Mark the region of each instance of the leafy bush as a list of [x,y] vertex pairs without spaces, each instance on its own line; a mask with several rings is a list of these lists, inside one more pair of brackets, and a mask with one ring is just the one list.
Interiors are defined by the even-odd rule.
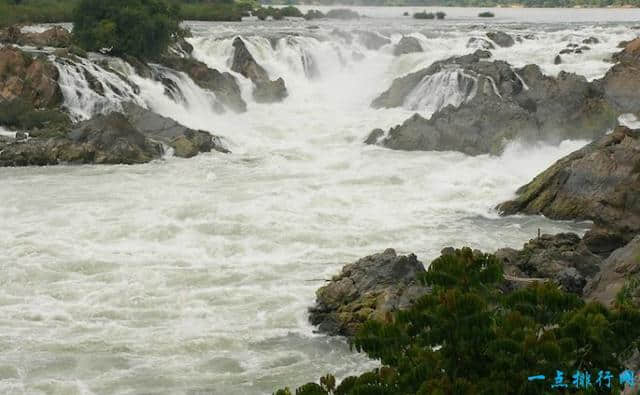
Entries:
[[346,20],[351,19],[359,19],[359,14],[355,11],[348,9],[333,9],[329,11],[328,11],[326,15],[327,18],[334,19],[342,19]]
[[304,17],[304,14],[297,8],[293,6],[286,6],[288,7],[281,8],[280,11],[283,17]]
[[90,51],[105,49],[110,53],[117,56],[128,55],[151,59],[160,56],[180,33],[179,8],[174,4],[170,5],[163,0],[80,0],[73,14],[74,28],[73,32],[74,38],[81,47]]
[[491,12],[487,11],[483,12],[482,12],[477,15],[480,17],[492,17],[496,16]]
[[[503,274],[501,261],[491,255],[475,253],[468,247],[449,255],[444,255],[432,262],[422,281],[432,288],[432,293],[418,300],[409,310],[397,313],[391,323],[368,321],[352,342],[356,349],[381,362],[383,367],[358,376],[345,378],[335,390],[329,389],[327,375],[317,385],[301,387],[295,394],[338,394],[342,395],[375,394],[536,394],[548,392],[558,369],[569,374],[565,378],[570,384],[573,371],[595,372],[601,369],[622,372],[624,360],[637,348],[640,337],[640,311],[624,304],[610,310],[596,303],[586,303],[575,295],[563,292],[551,283],[537,284],[508,293],[502,292]],[[549,381],[529,381],[528,376],[545,375]],[[612,380],[612,393],[620,389],[617,380]]]
[[436,18],[440,20],[444,19],[446,15],[444,12],[439,11],[439,12],[436,13]]
[[414,13],[413,18],[416,19],[434,19],[435,17],[436,16],[432,13],[428,13],[425,11],[422,12]]

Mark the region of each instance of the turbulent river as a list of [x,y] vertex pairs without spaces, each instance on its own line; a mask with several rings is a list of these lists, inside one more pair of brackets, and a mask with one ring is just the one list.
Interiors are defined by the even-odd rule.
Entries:
[[[640,18],[638,10],[553,10],[497,9],[494,21],[476,19],[478,9],[442,8],[449,15],[445,21],[418,21],[401,15],[412,8],[362,8],[357,11],[371,17],[357,21],[190,23],[195,57],[214,68],[229,71],[233,37],[241,35],[256,58],[273,78],[284,77],[290,96],[279,104],[257,104],[251,99],[251,83],[238,75],[249,110],[242,114],[215,112],[215,98],[180,73],[170,74],[184,96],[175,102],[163,95],[162,84],[137,76],[124,64],[109,60],[141,88],[135,91],[94,62],[84,64],[95,76],[139,103],[191,127],[208,130],[224,137],[233,154],[207,153],[188,160],[171,157],[138,166],[72,166],[0,169],[0,393],[108,394],[169,393],[260,394],[314,380],[330,371],[341,377],[376,366],[363,355],[351,352],[345,341],[316,334],[307,320],[307,308],[314,303],[314,291],[346,263],[393,246],[401,253],[415,252],[426,264],[444,247],[469,245],[489,252],[504,246],[519,247],[541,228],[543,232],[583,231],[584,224],[553,222],[540,217],[500,218],[492,208],[557,159],[584,145],[585,141],[566,141],[557,146],[511,144],[502,156],[469,156],[453,152],[405,152],[364,145],[363,141],[373,128],[389,129],[417,111],[427,115],[441,105],[461,100],[446,78],[420,86],[422,98],[401,109],[373,110],[368,104],[397,77],[427,66],[436,60],[473,51],[465,45],[470,37],[482,37],[490,23],[511,34],[532,34],[535,38],[492,53],[517,66],[535,63],[552,76],[565,69],[593,79],[602,76],[612,64],[606,62],[620,41],[636,37],[633,21]],[[67,108],[78,120],[118,106],[119,99],[107,89],[104,98],[91,93],[77,68],[59,65]],[[394,57],[392,44],[375,51],[341,40],[330,32],[336,28],[372,30],[398,41],[404,33],[418,38],[426,52]],[[593,35],[601,41],[582,55],[567,55],[562,65],[553,65],[554,56],[571,41],[580,41]]]

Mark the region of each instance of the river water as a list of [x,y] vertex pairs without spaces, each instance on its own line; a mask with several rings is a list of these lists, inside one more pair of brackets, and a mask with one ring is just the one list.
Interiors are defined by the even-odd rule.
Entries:
[[[582,141],[567,141],[558,146],[511,144],[500,157],[471,157],[453,152],[400,152],[362,144],[371,129],[396,125],[415,112],[407,108],[372,110],[368,104],[397,77],[444,58],[473,51],[465,46],[470,36],[480,36],[495,26],[512,34],[533,34],[535,38],[492,53],[518,66],[537,62],[548,75],[571,70],[592,79],[603,76],[619,41],[636,37],[633,23],[640,15],[637,10],[559,10],[495,9],[495,20],[479,20],[478,9],[447,8],[447,21],[418,21],[401,16],[423,8],[359,8],[371,18],[354,21],[190,23],[195,56],[212,67],[228,70],[232,38],[242,34],[252,52],[273,78],[283,76],[290,94],[284,102],[270,105],[252,102],[249,82],[239,77],[249,109],[243,114],[214,112],[215,98],[182,75],[175,76],[185,99],[175,103],[162,94],[163,85],[126,72],[142,89],[130,98],[191,127],[209,130],[224,137],[233,154],[204,154],[192,159],[167,158],[139,166],[71,166],[0,169],[0,393],[111,394],[166,393],[265,394],[285,385],[296,386],[332,371],[340,378],[376,366],[364,356],[350,351],[344,340],[318,335],[307,321],[307,307],[313,304],[315,290],[347,263],[392,246],[402,253],[414,252],[427,264],[444,246],[470,246],[488,251],[507,246],[518,247],[538,232],[583,231],[585,224],[554,222],[538,217],[499,218],[492,207],[512,196],[517,188],[559,158],[586,144]],[[96,97],[72,68],[60,65],[68,110],[79,120],[119,105],[116,96]],[[391,44],[374,52],[329,34],[334,28],[374,30],[397,42],[404,33],[420,39],[426,52],[394,58]],[[417,111],[427,116],[440,103],[450,101],[458,93],[445,85],[422,87],[424,95],[438,100],[418,101]],[[570,42],[578,42],[593,35],[601,41],[585,54],[566,56],[563,65],[553,65],[553,57]],[[89,66],[100,79],[118,81],[95,64]],[[278,37],[275,47],[267,39]]]

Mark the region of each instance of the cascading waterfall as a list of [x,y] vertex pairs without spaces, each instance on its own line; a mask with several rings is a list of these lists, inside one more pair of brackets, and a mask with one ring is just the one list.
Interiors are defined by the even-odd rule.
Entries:
[[477,89],[477,77],[469,75],[458,69],[446,69],[431,75],[425,76],[411,93],[406,97],[404,105],[407,109],[424,111],[429,114],[432,114],[440,109],[450,105],[457,107],[464,102],[474,97]]
[[[66,106],[77,120],[120,108],[120,103],[131,100],[190,127],[214,132],[230,141],[231,154],[209,153],[188,159],[174,158],[133,166],[68,166],[2,170],[0,246],[1,256],[0,319],[4,324],[0,343],[0,393],[176,393],[265,394],[285,385],[297,386],[332,371],[339,379],[375,367],[377,363],[351,351],[344,340],[317,335],[307,320],[307,308],[314,303],[314,291],[349,262],[390,247],[428,263],[443,247],[468,245],[486,251],[521,246],[542,228],[545,233],[581,232],[582,226],[535,217],[500,218],[491,207],[512,197],[515,190],[558,159],[584,145],[584,141],[567,141],[557,146],[513,144],[500,156],[468,156],[455,152],[405,152],[361,144],[373,128],[388,129],[413,115],[464,102],[474,95],[475,78],[452,68],[423,79],[403,108],[373,110],[369,104],[398,77],[421,70],[438,60],[471,52],[466,45],[469,37],[486,36],[486,27],[455,18],[454,13],[472,11],[451,9],[445,21],[413,21],[394,6],[359,9],[362,14],[384,14],[384,34],[393,41],[379,50],[368,50],[357,40],[345,41],[332,31],[381,30],[381,19],[363,18],[359,21],[194,23],[193,57],[224,73],[230,71],[234,38],[240,36],[271,78],[283,77],[290,95],[281,103],[263,104],[252,101],[252,82],[234,72],[248,107],[247,113],[221,112],[217,98],[182,73],[151,64],[152,77],[140,75],[122,60],[94,55],[88,59],[56,59]],[[527,23],[542,10],[503,9],[499,12],[522,14],[521,20],[499,27],[514,36],[535,33],[536,39],[517,42],[513,47],[492,49],[492,59],[507,60],[516,67],[535,62],[550,76],[564,70],[599,79],[612,65],[603,60],[616,50],[617,42],[637,36],[631,25],[569,24],[564,17],[593,13],[591,19],[613,12],[626,18],[633,10],[565,10],[555,23],[539,17],[540,24]],[[592,35],[602,39],[588,54],[567,56],[561,65],[553,65],[553,56],[570,41],[580,41]],[[391,52],[403,34],[417,37],[425,51],[396,57]],[[0,130],[0,135],[14,135],[14,131]]]

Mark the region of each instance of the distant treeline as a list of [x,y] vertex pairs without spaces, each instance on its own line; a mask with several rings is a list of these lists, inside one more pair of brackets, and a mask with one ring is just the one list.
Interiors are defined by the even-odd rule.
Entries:
[[[75,6],[78,2],[77,0],[0,0],[0,26],[6,26],[18,23],[41,23],[68,22],[72,20],[72,13]],[[248,11],[259,8],[260,4],[258,0],[168,0],[170,2],[180,4],[180,18],[186,20],[239,21],[243,15],[248,15]]]
[[284,0],[262,0],[263,4],[315,5],[352,5],[356,6],[360,5],[365,6],[450,6],[473,7],[493,7],[497,6],[506,7],[514,6],[535,7],[546,7],[550,8],[559,7],[620,7],[625,6],[640,7],[640,0],[312,0],[308,1]]

